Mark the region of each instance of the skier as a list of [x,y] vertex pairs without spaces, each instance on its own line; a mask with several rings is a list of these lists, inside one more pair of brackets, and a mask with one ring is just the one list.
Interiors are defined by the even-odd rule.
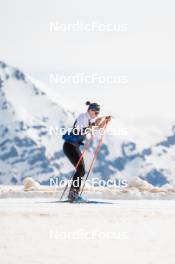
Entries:
[[[85,166],[81,151],[80,150],[80,145],[82,145],[86,137],[86,131],[91,131],[91,129],[95,126],[97,129],[105,127],[106,124],[111,120],[111,116],[105,117],[98,117],[100,110],[100,105],[96,103],[92,103],[88,101],[86,104],[88,107],[87,112],[83,113],[81,113],[75,121],[71,133],[67,133],[62,137],[65,141],[63,146],[63,150],[65,154],[76,169],[68,195],[68,201],[73,202],[78,196],[80,190],[81,184],[82,179],[85,174]],[[76,168],[76,166],[79,161],[78,167]]]

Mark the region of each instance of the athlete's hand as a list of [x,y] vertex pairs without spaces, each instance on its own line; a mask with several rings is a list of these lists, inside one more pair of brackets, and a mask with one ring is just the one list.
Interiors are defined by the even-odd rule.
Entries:
[[107,123],[110,122],[112,117],[110,116],[106,116],[105,118]]
[[99,130],[101,128],[104,128],[108,123],[111,119],[111,116],[102,116],[104,117],[100,117],[96,119],[95,125],[98,126]]
[[101,122],[103,118],[102,117],[98,117],[95,122],[95,125],[98,126]]

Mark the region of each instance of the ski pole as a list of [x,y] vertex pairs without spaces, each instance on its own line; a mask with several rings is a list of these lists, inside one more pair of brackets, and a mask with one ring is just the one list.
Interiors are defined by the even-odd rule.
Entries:
[[[90,166],[86,177],[82,188],[80,192],[80,197],[83,192],[85,185],[86,182],[88,178],[90,173],[95,160],[98,152],[102,143],[103,139],[104,133],[103,133],[100,140],[99,141],[98,145],[97,146],[92,160]],[[108,123],[107,121],[104,127],[104,131],[105,130]]]
[[[86,143],[84,147],[81,155],[75,167],[75,169],[76,171],[83,157],[86,150],[93,138],[93,134],[92,133],[90,138]],[[61,201],[67,189],[69,184],[68,184],[71,179],[72,181],[73,176],[75,172],[73,172],[73,173],[69,179],[67,185],[66,183],[65,189],[64,189],[62,194],[60,198],[60,202]]]

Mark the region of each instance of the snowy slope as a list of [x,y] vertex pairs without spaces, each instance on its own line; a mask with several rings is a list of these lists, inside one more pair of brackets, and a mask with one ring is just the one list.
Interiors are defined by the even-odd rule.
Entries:
[[51,135],[52,127],[61,127],[72,122],[72,114],[64,111],[64,109],[49,99],[47,95],[33,84],[28,79],[22,72],[15,68],[7,66],[5,63],[0,63],[0,147],[0,165],[1,169],[0,174],[0,183],[18,183],[27,176],[32,176],[42,182],[52,176],[58,176],[60,172],[60,167],[59,162],[62,156],[60,149],[62,142],[61,138],[57,134]]
[[[43,85],[33,79],[28,77],[18,69],[9,66],[2,62],[0,64],[0,169],[0,184],[20,184],[25,177],[29,176],[34,178],[41,183],[49,183],[49,177],[57,177],[62,178],[67,177],[73,168],[64,156],[62,150],[62,140],[60,135],[51,133],[53,128],[67,127],[72,125],[75,115],[73,106],[68,107],[61,95],[54,96],[45,89]],[[168,184],[174,187],[175,179],[174,175],[175,163],[174,158],[175,142],[174,127],[172,122],[165,123],[166,129],[159,129],[161,125],[157,125],[156,129],[143,130],[128,122],[128,134],[124,136],[105,136],[104,142],[100,149],[91,177],[97,177],[104,180],[115,179],[120,177],[126,179],[130,183],[137,184],[138,180],[144,185],[148,183],[154,186],[163,186]],[[89,163],[97,141],[96,139],[85,156],[86,164]],[[116,118],[111,122],[111,127],[118,128],[127,123]]]

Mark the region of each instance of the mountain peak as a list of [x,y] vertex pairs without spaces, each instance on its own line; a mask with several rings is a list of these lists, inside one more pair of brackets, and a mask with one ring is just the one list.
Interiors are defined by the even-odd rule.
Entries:
[[50,127],[61,127],[64,123],[68,122],[72,123],[71,119],[60,105],[53,102],[42,89],[36,87],[23,72],[16,68],[12,67],[1,61],[0,64],[0,143],[0,164],[1,168],[0,179],[0,183],[12,184],[21,182],[26,176],[31,176],[41,181],[48,179],[52,175],[58,175],[58,170],[60,161],[56,159],[58,150],[61,143],[61,137],[59,140],[57,135],[50,135]]
[[10,66],[9,66],[4,62],[0,61],[0,68],[1,74],[0,72],[1,77],[1,81],[4,81],[9,79],[10,78],[15,78],[13,79],[25,81],[25,77],[26,78],[24,73],[17,68]]

